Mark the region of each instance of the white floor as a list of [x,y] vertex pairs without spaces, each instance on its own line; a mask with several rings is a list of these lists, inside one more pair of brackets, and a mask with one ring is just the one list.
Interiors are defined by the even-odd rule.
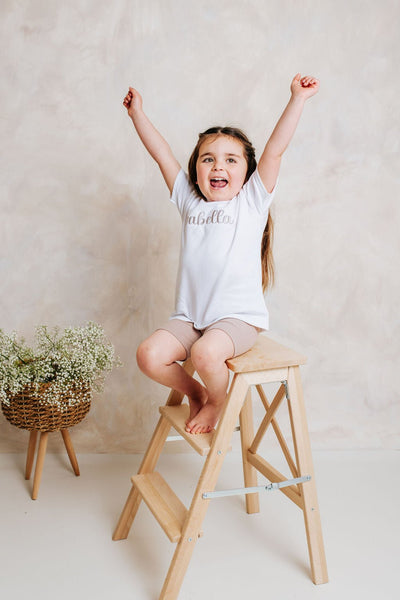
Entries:
[[[400,528],[399,505],[400,483],[400,452],[313,452],[330,579],[327,585],[314,586],[310,580],[307,548],[302,515],[298,508],[279,492],[263,493],[261,500],[261,514],[246,515],[243,496],[212,499],[204,524],[204,536],[198,541],[179,596],[179,600],[265,598],[279,600],[398,600],[400,596]],[[0,496],[0,596],[8,600],[37,599],[46,600],[94,599],[157,600],[174,549],[146,507],[142,505],[127,540],[116,542],[111,541],[112,532],[130,488],[130,476],[136,472],[141,459],[140,455],[78,455],[81,477],[75,477],[64,454],[47,454],[38,501],[30,499],[31,483],[24,480],[24,455],[2,454],[0,458],[1,487]],[[203,460],[194,453],[186,454],[164,454],[157,468],[188,505]],[[240,454],[234,451],[226,458],[217,488],[242,487]]]

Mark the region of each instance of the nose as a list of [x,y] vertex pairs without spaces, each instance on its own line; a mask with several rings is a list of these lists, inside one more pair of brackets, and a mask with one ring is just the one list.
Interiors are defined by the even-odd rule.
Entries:
[[216,159],[213,165],[213,170],[217,171],[218,170],[222,170],[221,162],[217,159]]

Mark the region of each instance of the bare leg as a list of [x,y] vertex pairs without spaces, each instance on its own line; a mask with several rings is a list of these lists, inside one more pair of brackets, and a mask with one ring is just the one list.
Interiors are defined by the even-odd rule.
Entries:
[[208,397],[206,389],[199,382],[189,375],[176,361],[183,361],[186,357],[186,352],[183,346],[173,334],[165,330],[158,330],[141,343],[137,351],[137,362],[139,367],[144,373],[157,382],[174,389],[188,396],[190,408],[189,421],[197,414],[206,402]]
[[208,394],[208,401],[193,419],[188,421],[186,430],[191,433],[204,433],[212,430],[215,426],[223,410],[226,397],[229,380],[229,371],[225,363],[227,359],[233,356],[234,352],[234,346],[232,341],[228,334],[221,330],[217,329],[212,329],[205,333],[198,341],[193,344],[191,351],[191,356],[193,364],[206,387]]

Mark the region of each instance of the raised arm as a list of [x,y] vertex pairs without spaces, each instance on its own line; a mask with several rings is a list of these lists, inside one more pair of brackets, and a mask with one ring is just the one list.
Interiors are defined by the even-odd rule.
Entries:
[[272,133],[266,145],[262,155],[258,163],[258,171],[266,189],[271,192],[275,186],[279,172],[282,155],[288,146],[293,136],[302,113],[305,101],[318,92],[319,86],[319,81],[312,77],[306,76],[302,78],[299,72],[292,81],[291,86],[291,97],[286,107]]
[[142,108],[142,99],[138,91],[130,86],[129,90],[123,102],[142,142],[149,153],[158,164],[167,185],[171,194],[177,176],[181,167],[173,154],[169,145],[147,117]]

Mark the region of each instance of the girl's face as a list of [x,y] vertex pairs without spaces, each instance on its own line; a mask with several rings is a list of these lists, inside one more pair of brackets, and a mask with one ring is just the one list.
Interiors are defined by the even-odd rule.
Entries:
[[201,145],[199,151],[199,156],[196,163],[197,179],[197,183],[202,193],[209,202],[222,201],[228,201],[238,194],[244,183],[246,176],[248,167],[243,146],[239,140],[229,136],[216,134],[218,135],[209,135]]

